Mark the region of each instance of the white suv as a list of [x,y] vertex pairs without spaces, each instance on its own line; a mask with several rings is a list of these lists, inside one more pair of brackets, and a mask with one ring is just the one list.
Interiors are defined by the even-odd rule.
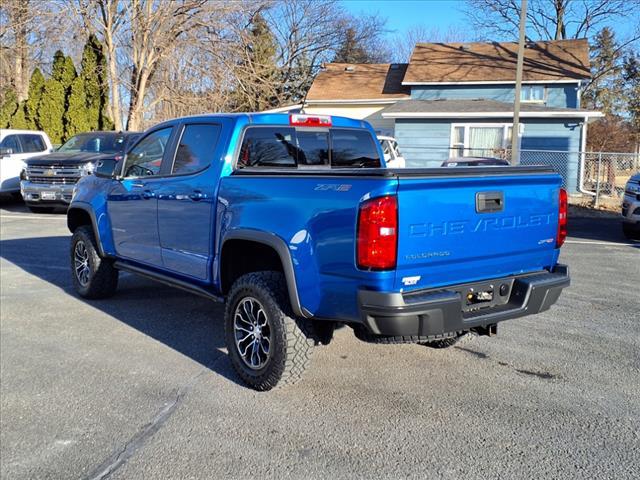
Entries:
[[25,130],[0,129],[0,193],[18,193],[20,190],[20,174],[25,167],[24,160],[34,155],[52,152],[53,148],[50,140],[46,133],[41,131]]
[[628,238],[636,238],[640,239],[640,172],[630,178],[625,187],[622,209],[623,231],[624,235]]

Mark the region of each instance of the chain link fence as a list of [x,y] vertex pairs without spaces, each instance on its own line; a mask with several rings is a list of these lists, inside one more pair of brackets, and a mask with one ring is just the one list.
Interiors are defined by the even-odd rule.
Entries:
[[[640,153],[592,152],[541,150],[525,150],[520,153],[520,165],[549,165],[563,177],[563,187],[573,194],[583,194],[593,198],[596,207],[602,202],[617,204],[621,203],[625,185],[629,177],[640,170]],[[435,167],[444,165],[458,159],[460,164],[469,161],[471,157],[497,159],[512,163],[511,150],[502,148],[481,149],[475,148],[433,148],[424,146],[399,144],[407,167]]]

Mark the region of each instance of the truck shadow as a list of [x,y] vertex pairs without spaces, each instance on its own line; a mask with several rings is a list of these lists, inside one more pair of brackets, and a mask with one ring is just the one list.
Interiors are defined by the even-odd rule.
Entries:
[[[118,291],[113,298],[102,300],[80,300],[177,351],[222,376],[244,387],[240,379],[235,373],[226,357],[223,322],[224,305],[130,274],[121,273]],[[30,274],[40,278],[60,288],[64,293],[79,299],[73,288],[67,263],[69,244],[69,236],[46,237],[0,240],[0,256]]]

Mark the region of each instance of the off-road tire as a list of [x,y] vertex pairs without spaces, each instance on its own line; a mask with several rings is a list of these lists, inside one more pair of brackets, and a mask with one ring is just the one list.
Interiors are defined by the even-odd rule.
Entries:
[[32,213],[41,214],[47,214],[52,213],[55,209],[55,207],[43,207],[31,206],[27,206],[27,207]]
[[[95,236],[91,227],[85,225],[77,228],[72,236],[70,252],[70,259],[72,279],[75,288],[79,295],[85,298],[92,299],[98,299],[107,298],[113,295],[117,290],[119,271],[115,269],[111,260],[103,258],[99,255],[96,245]],[[88,282],[83,286],[76,273],[74,257],[76,246],[79,242],[83,242],[88,256],[88,263],[90,272]]]
[[[259,391],[265,391],[295,383],[301,379],[304,371],[310,365],[312,352],[315,342],[310,320],[295,318],[292,313],[287,293],[286,282],[282,273],[270,271],[245,274],[235,281],[228,295],[225,310],[225,340],[233,368],[244,382],[250,387]],[[254,297],[263,307],[268,319],[271,331],[270,356],[262,368],[255,370],[246,365],[236,345],[234,325],[234,315],[239,302],[248,297]]]

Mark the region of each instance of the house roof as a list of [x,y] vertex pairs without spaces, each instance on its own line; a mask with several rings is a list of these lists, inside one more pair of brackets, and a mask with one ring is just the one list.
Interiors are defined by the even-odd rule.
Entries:
[[[518,44],[514,42],[480,42],[476,43],[418,43],[414,49],[403,81],[403,85],[426,83],[505,82],[515,83]],[[590,78],[589,48],[587,39],[527,42],[523,68],[523,81],[575,81]]]
[[[381,114],[383,118],[508,118],[513,116],[513,104],[509,103],[483,99],[463,100],[444,100],[406,100],[400,101],[384,109]],[[520,116],[524,118],[578,118],[599,117],[603,115],[599,112],[578,109],[547,107],[541,105],[522,103]]]
[[307,101],[352,100],[375,100],[398,99],[408,97],[410,92],[409,87],[403,86],[402,83],[408,64],[360,64],[330,63],[325,65],[325,69],[318,73],[307,95]]

